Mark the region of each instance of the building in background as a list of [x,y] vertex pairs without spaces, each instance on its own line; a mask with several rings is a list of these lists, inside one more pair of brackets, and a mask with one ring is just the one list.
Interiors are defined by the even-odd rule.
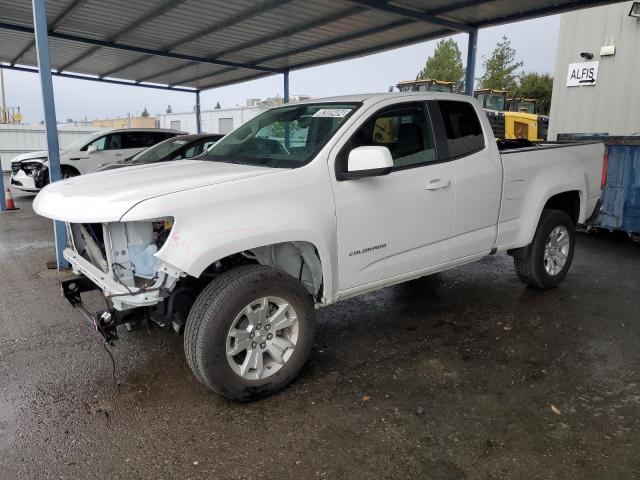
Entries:
[[[560,28],[550,116],[549,139],[554,141],[559,134],[594,134],[625,135],[640,134],[640,96],[638,90],[640,86],[640,4],[636,2],[626,2],[600,7],[562,14]],[[638,16],[633,16],[636,11]]]
[[[217,133],[226,134],[267,109],[269,107],[236,107],[232,108],[225,108],[201,111],[201,123],[202,131],[208,133]],[[167,128],[184,131],[191,133],[196,133],[196,125],[195,112],[178,113],[160,114],[157,118],[157,126],[160,128]]]
[[136,116],[135,117],[129,116],[129,117],[95,120],[92,121],[92,127],[99,128],[119,129],[124,128],[155,128],[157,125],[156,118],[150,116],[146,117]]
[[[11,167],[11,160],[18,155],[35,151],[46,150],[46,142],[45,127],[42,125],[0,125],[0,162],[3,171],[10,171]],[[78,139],[94,132],[103,130],[99,128],[83,127],[79,127],[64,125],[58,126],[58,135],[60,147],[62,148]]]
[[[246,100],[246,106],[251,107],[272,107],[277,106],[284,105],[284,101],[283,97],[279,96],[273,97],[269,97],[263,100],[255,98],[249,99]],[[289,103],[296,103],[312,99],[311,95],[291,95]]]
[[[272,98],[263,99],[247,99],[245,107],[239,106],[228,108],[219,108],[201,111],[201,129],[205,133],[227,134],[233,130],[264,111],[275,106],[279,106],[284,104],[282,97],[277,96]],[[192,133],[196,133],[196,129],[195,112],[171,113],[159,114],[157,118],[157,126],[160,128],[167,128],[185,131]],[[293,95],[290,99],[290,103],[295,103],[311,99],[309,95]]]

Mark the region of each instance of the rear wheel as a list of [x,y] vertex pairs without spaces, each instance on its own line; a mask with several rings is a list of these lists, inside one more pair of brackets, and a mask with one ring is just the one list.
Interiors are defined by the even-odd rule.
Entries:
[[558,210],[544,210],[532,242],[529,246],[514,253],[514,261],[516,272],[520,280],[524,283],[537,288],[548,289],[556,287],[565,277],[572,263],[575,245],[574,225],[568,214]]
[[272,268],[257,265],[236,268],[225,273],[209,284],[199,296],[192,308],[186,324],[185,335],[185,351],[188,362],[194,374],[200,381],[225,398],[233,400],[249,401],[271,394],[287,386],[297,375],[308,358],[312,342],[313,326],[313,306],[310,296],[301,284],[288,274]]

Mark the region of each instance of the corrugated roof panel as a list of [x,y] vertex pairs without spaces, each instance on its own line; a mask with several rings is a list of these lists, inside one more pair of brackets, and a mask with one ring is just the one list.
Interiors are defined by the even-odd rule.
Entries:
[[[434,14],[450,20],[473,25],[495,24],[521,16],[533,16],[616,2],[605,0],[479,0],[472,4],[465,0],[392,0],[391,5],[408,9],[407,15],[367,8],[347,0],[329,0],[318,2],[301,0],[127,0],[47,0],[47,15],[50,26],[55,20],[54,32],[107,41],[116,41],[130,46],[162,51],[169,51],[202,58],[214,57],[245,65],[260,65],[276,69],[301,68],[354,57],[425,40],[450,33],[443,27],[411,18],[411,11]],[[227,84],[269,75],[265,72],[233,68],[146,54],[62,39],[55,37],[50,38],[53,68],[63,67],[73,72],[135,80],[147,78],[159,83],[183,84],[200,88]],[[33,41],[33,34],[10,30],[32,25],[31,0],[0,0],[0,60],[10,62]],[[33,66],[37,63],[34,49],[29,49],[17,63]]]
[[370,11],[366,13],[356,15],[316,28],[307,30],[292,36],[279,38],[270,42],[266,42],[233,54],[223,57],[226,59],[243,62],[261,60],[279,53],[284,53],[299,48],[310,47],[319,42],[325,42],[331,39],[339,39],[361,33],[369,32],[373,29],[378,30],[383,30],[399,23],[419,25],[426,32],[435,29],[432,25],[414,22],[406,19],[396,19],[392,22],[379,16],[372,15]]
[[136,43],[141,42],[159,48],[166,48],[182,41],[190,36],[202,31],[213,28],[217,24],[227,21],[241,14],[252,11],[257,2],[248,1],[218,2],[214,1],[206,2],[199,0],[190,0],[183,3],[177,8],[143,25],[126,37],[128,42]]
[[215,88],[228,85],[245,82],[245,81],[258,79],[270,75],[259,72],[255,73],[239,70],[233,70],[222,75],[197,81],[191,86],[202,89]]
[[0,45],[3,45],[0,49],[0,61],[5,62],[10,62],[32,42],[32,35],[25,33],[15,32],[11,32],[4,30],[0,30]]
[[[14,24],[28,26],[32,26],[33,22],[32,8],[30,1],[14,1],[6,0],[0,3],[0,17],[2,21]],[[52,0],[47,2],[47,19],[50,24],[67,6],[71,4],[73,0]]]
[[112,38],[118,32],[137,21],[141,18],[154,12],[158,7],[158,2],[153,0],[111,0],[107,1],[101,0],[89,0],[76,7],[65,21],[55,29],[60,32],[105,40]]
[[[219,72],[226,69],[226,67],[221,67],[212,65],[200,64],[196,64],[194,65],[186,66],[177,71],[167,75],[159,75],[149,80],[150,82],[177,85],[186,85],[185,80],[196,77],[207,76],[214,76]],[[245,71],[245,73],[252,74],[256,72],[250,71]]]
[[[140,53],[129,52],[108,48],[100,48],[89,56],[74,64],[72,69],[80,73],[101,75],[118,67],[124,62],[129,62],[142,57]],[[120,78],[128,79],[128,76],[120,76]],[[166,59],[161,60],[166,62]]]
[[[138,81],[155,74],[160,71],[164,72],[170,69],[186,65],[188,63],[183,60],[163,58],[161,57],[151,57],[142,62],[139,62],[123,70],[119,70],[111,76],[115,78],[126,78]],[[140,59],[145,58],[144,56],[138,54],[137,58]]]

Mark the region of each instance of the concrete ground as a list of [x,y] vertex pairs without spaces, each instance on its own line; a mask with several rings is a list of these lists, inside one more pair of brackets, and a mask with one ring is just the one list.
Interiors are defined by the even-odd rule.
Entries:
[[194,380],[183,356],[182,338],[165,331],[124,333],[113,351],[119,388],[115,388],[108,353],[80,317],[58,294],[58,273],[45,271],[45,262],[53,258],[51,223],[32,214],[30,197],[17,197],[20,212],[0,213],[0,479],[80,478],[179,479],[231,478],[308,479],[624,479],[640,478],[640,246],[619,235],[579,235],[575,263],[566,281],[555,291],[541,292],[524,287],[516,279],[509,256],[492,256],[479,263],[344,302],[318,312],[316,345],[299,380],[280,394],[250,405],[225,402]]

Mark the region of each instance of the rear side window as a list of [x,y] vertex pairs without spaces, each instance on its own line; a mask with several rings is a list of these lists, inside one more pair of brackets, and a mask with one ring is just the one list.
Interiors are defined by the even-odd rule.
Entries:
[[481,125],[474,107],[469,102],[451,101],[438,101],[438,105],[441,113],[445,129],[447,140],[449,158],[455,158],[465,156],[482,150],[485,146],[484,136]]
[[159,141],[153,132],[127,132],[123,134],[125,139],[124,144],[124,148],[146,148],[153,145]]

